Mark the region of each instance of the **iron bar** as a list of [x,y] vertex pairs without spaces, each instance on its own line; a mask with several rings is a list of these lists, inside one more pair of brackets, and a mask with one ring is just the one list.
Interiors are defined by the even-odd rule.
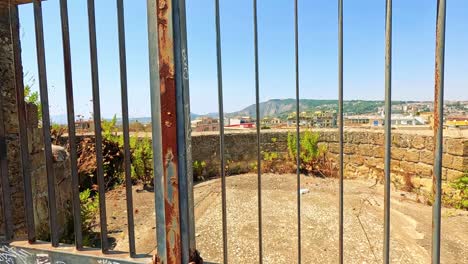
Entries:
[[93,115],[95,130],[95,144],[97,168],[97,181],[98,185],[99,207],[100,224],[101,234],[101,248],[103,253],[107,252],[109,248],[108,242],[107,229],[106,204],[105,197],[105,185],[103,167],[102,138],[100,103],[99,86],[99,78],[97,56],[96,31],[95,18],[95,9],[94,0],[88,0],[88,18],[89,30],[90,52],[92,83],[93,111]]
[[151,111],[152,129],[153,164],[153,176],[155,195],[156,228],[157,246],[157,252],[158,258],[161,263],[167,263],[165,220],[164,185],[162,147],[161,116],[161,107],[159,73],[159,65],[158,60],[159,56],[158,43],[158,34],[157,13],[158,9],[157,0],[147,0],[147,13],[148,35],[149,64],[150,82]]
[[438,0],[437,5],[436,45],[435,68],[435,88],[434,111],[434,138],[435,144],[434,153],[433,196],[434,198],[432,224],[432,251],[431,258],[433,264],[440,263],[441,215],[442,175],[443,140],[443,120],[444,98],[444,75],[445,53],[446,2],[445,0]]
[[338,0],[338,95],[339,99],[338,106],[339,130],[339,264],[345,263],[343,261],[344,250],[343,245],[344,227],[344,157],[343,153],[344,143],[344,134],[343,111],[343,0]]
[[173,47],[174,56],[175,80],[177,128],[178,166],[179,188],[179,207],[181,248],[181,259],[182,263],[189,263],[190,242],[189,211],[189,193],[188,184],[187,161],[189,159],[187,155],[187,122],[190,122],[188,104],[189,98],[186,97],[188,88],[188,75],[187,50],[185,20],[186,19],[185,12],[185,0],[175,0],[173,10],[173,25],[174,49]]
[[383,258],[383,262],[387,264],[390,262],[390,196],[391,174],[390,176],[391,168],[391,104],[391,92],[392,70],[392,0],[387,0],[386,5],[385,41],[386,44],[385,49],[385,123],[385,149],[384,180],[384,237]]
[[48,102],[48,91],[45,56],[44,39],[43,29],[42,8],[41,0],[34,0],[34,15],[36,39],[37,59],[39,80],[40,96],[42,108],[42,127],[44,138],[44,150],[46,165],[48,192],[49,220],[49,224],[51,235],[51,243],[55,248],[59,243],[58,230],[57,213],[55,189],[56,184],[53,166],[52,145],[51,141],[50,128],[49,103]]
[[300,117],[299,82],[299,53],[298,18],[298,0],[295,0],[294,5],[294,16],[295,38],[295,74],[296,96],[296,150],[297,152],[296,160],[297,188],[297,224],[298,228],[297,232],[298,238],[298,263],[300,264],[302,256],[301,253],[301,198],[300,189],[301,185],[300,172]]
[[[30,168],[27,128],[26,106],[24,98],[24,89],[23,76],[20,47],[19,42],[19,27],[18,6],[10,4],[10,24],[11,38],[13,45],[13,50],[15,69],[16,98],[18,113],[19,132],[20,150],[22,172],[24,193],[24,205],[33,204],[32,191],[31,169]],[[25,219],[28,237],[28,242],[32,243],[36,241],[34,216],[34,210],[32,206],[24,206],[25,214]]]
[[0,190],[2,193],[2,197],[0,197],[2,204],[4,225],[5,227],[5,240],[10,241],[13,237],[13,222],[11,200],[11,194],[8,170],[7,146],[6,137],[6,133],[4,124],[3,98],[4,95],[0,94],[0,180],[1,186]]
[[128,102],[127,76],[126,55],[125,31],[124,8],[123,0],[117,0],[118,33],[119,37],[119,48],[120,70],[121,94],[122,119],[124,151],[124,163],[125,179],[126,195],[127,217],[128,228],[129,248],[130,256],[134,256],[136,252],[135,243],[134,218],[133,211],[132,179],[131,178],[131,161],[130,144],[129,125]]
[[71,181],[72,179],[72,198],[73,218],[75,238],[75,244],[77,249],[82,249],[83,246],[81,224],[81,211],[79,193],[79,184],[77,162],[77,149],[76,142],[75,119],[73,91],[72,73],[70,43],[67,0],[60,0],[61,21],[62,31],[63,54],[64,58],[64,66],[65,82],[67,106],[68,135],[70,151]]
[[183,98],[185,126],[184,130],[185,136],[185,141],[186,164],[188,203],[189,240],[190,254],[194,254],[196,250],[195,231],[194,204],[193,179],[193,169],[192,156],[191,135],[190,108],[189,70],[188,59],[187,36],[186,13],[186,7],[185,0],[179,0],[178,8],[183,16],[180,17],[179,27],[181,33],[180,37],[181,53],[181,62],[182,72]]
[[221,42],[220,21],[219,4],[219,0],[215,0],[215,13],[216,35],[217,69],[218,91],[219,120],[220,149],[220,165],[222,196],[222,211],[223,253],[223,263],[228,264],[227,229],[226,187],[225,163],[225,159],[224,154],[225,154],[224,131],[224,120],[223,97],[223,92],[222,69],[222,61]]
[[257,0],[253,0],[253,8],[254,30],[254,43],[255,77],[255,83],[256,105],[256,120],[257,142],[257,173],[258,207],[258,223],[259,263],[263,263],[263,259],[262,228],[262,196],[261,161],[261,151],[260,142],[261,138],[260,109],[260,103],[259,80],[259,73],[258,50],[258,33],[257,10]]
[[161,117],[162,149],[163,153],[165,197],[164,196],[166,220],[165,218],[167,242],[166,240],[167,259],[168,263],[181,263],[182,250],[181,245],[180,207],[179,188],[180,181],[179,176],[179,171],[185,161],[179,161],[178,144],[178,120],[183,117],[178,117],[176,78],[178,77],[175,66],[175,34],[174,29],[177,30],[173,20],[174,13],[177,8],[174,4],[175,0],[169,1],[159,0],[157,16],[158,22],[159,66],[161,108]]

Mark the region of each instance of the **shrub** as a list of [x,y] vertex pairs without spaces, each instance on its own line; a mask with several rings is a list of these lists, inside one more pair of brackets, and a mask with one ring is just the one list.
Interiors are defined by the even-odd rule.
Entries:
[[152,184],[153,162],[153,152],[151,142],[148,137],[140,138],[136,136],[132,136],[130,139],[131,157],[132,179],[137,180],[141,180],[145,184]]
[[206,162],[204,161],[194,161],[193,164],[193,172],[194,180],[198,181],[199,180],[204,180],[205,177],[203,176],[207,173],[205,172],[206,166]]
[[453,189],[452,191],[447,198],[444,199],[445,204],[449,206],[452,206],[458,209],[461,209],[468,210],[468,172],[465,172],[463,176],[454,181],[450,183],[450,187]]
[[96,243],[98,239],[98,235],[93,230],[97,223],[97,219],[99,208],[99,200],[98,195],[91,196],[93,195],[90,189],[85,189],[87,190],[82,191],[79,196],[81,205],[81,227],[83,234],[83,242],[84,246],[96,247]]
[[[310,131],[306,131],[301,133],[300,142],[300,151],[299,156],[300,170],[305,173],[311,173],[316,175],[327,176],[332,176],[335,174],[335,170],[331,162],[327,159],[326,154],[327,149],[323,146],[319,146],[318,142],[319,138],[319,134]],[[297,162],[297,137],[295,133],[289,133],[288,135],[287,142],[289,158],[292,160]]]
[[102,131],[102,135],[103,139],[115,142],[121,142],[122,138],[117,134],[118,130],[117,125],[116,126],[117,120],[116,115],[114,115],[112,119],[110,121],[104,120],[103,119],[101,123]]
[[31,89],[31,85],[25,85],[24,90],[24,98],[26,103],[31,103],[37,106],[38,113],[37,111],[38,118],[38,122],[42,120],[42,106],[39,97],[40,97],[38,92],[36,91],[33,92]]

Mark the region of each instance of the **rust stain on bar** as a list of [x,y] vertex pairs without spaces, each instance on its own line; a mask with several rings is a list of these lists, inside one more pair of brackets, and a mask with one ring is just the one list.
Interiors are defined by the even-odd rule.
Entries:
[[166,240],[167,258],[167,263],[181,263],[181,247],[180,226],[179,203],[177,144],[176,96],[174,56],[173,28],[172,19],[172,1],[162,0],[158,0],[158,10],[157,14],[158,28],[159,60],[161,112],[162,145],[164,172],[164,179],[165,189],[164,193],[165,199]]

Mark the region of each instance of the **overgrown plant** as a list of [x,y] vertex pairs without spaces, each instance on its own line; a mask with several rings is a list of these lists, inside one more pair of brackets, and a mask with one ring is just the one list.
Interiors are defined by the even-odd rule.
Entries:
[[152,166],[153,152],[150,139],[146,137],[142,138],[138,138],[137,136],[131,136],[130,139],[131,157],[132,179],[137,180],[141,180],[145,185],[150,184],[151,186],[152,182],[151,180],[153,168]]
[[98,238],[97,234],[93,230],[97,223],[97,217],[99,209],[99,199],[97,194],[93,195],[90,189],[85,189],[87,190],[82,191],[79,196],[81,205],[81,227],[83,234],[83,242],[84,246],[95,247]]
[[36,91],[32,91],[31,86],[29,85],[25,85],[24,90],[24,98],[26,103],[30,103],[35,105],[37,107],[38,113],[38,121],[41,121],[42,119],[42,105],[41,105],[39,93]]
[[[325,176],[334,176],[334,168],[331,162],[327,159],[326,154],[327,150],[325,146],[319,146],[319,134],[311,131],[305,131],[300,134],[300,151],[299,156],[300,170],[305,173],[311,173],[316,175]],[[288,153],[291,160],[297,161],[297,137],[295,133],[288,133],[287,143],[288,147]]]
[[449,198],[444,199],[446,204],[446,205],[456,207],[454,208],[468,210],[468,171],[466,172],[465,172],[463,176],[454,181],[450,183],[450,187],[453,188],[453,192],[449,194]]
[[195,160],[193,163],[193,175],[195,180],[200,181],[198,180],[203,180],[205,179],[204,175],[207,173],[205,172],[206,166],[206,162],[204,161],[199,161]]

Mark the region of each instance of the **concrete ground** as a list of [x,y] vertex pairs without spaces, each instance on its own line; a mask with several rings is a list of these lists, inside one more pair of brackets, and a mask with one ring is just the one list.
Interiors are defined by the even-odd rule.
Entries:
[[[375,182],[364,180],[345,180],[344,239],[344,263],[381,263],[383,243],[383,190],[382,185],[371,187]],[[338,181],[334,179],[325,179],[301,176],[301,188],[308,189],[307,193],[301,195],[302,263],[338,263]],[[297,209],[296,176],[292,174],[283,175],[271,174],[263,174],[262,179],[263,249],[263,263],[297,263]],[[227,211],[228,253],[229,263],[258,263],[258,218],[257,195],[257,176],[252,174],[227,177]],[[391,263],[430,263],[432,207],[415,202],[416,197],[408,193],[392,190],[391,209]],[[223,263],[222,247],[221,189],[219,178],[197,184],[194,189],[197,247],[205,261],[211,263]],[[468,263],[468,212],[452,209],[443,209],[441,250],[442,263]],[[138,253],[152,253],[155,247],[154,210],[154,194],[147,192],[134,193],[137,248]],[[123,190],[116,190],[108,193],[108,213],[109,229],[116,240],[115,250],[127,251],[126,211]]]

